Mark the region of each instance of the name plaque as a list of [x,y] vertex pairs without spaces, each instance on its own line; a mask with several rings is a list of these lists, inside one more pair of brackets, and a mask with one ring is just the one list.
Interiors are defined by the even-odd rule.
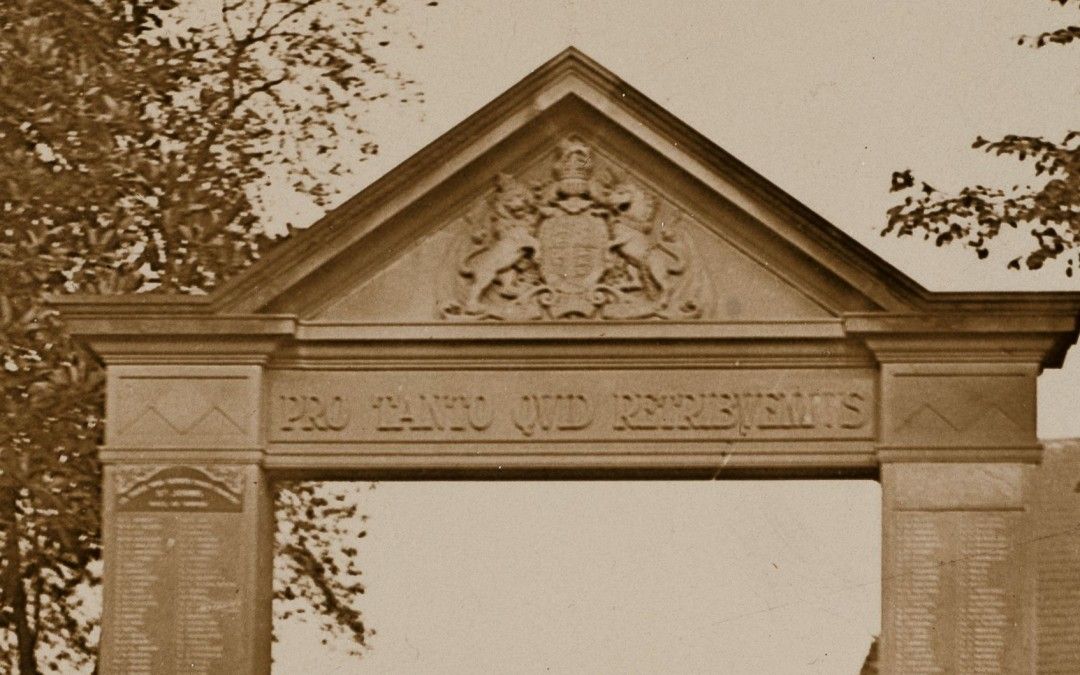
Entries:
[[237,532],[243,500],[242,481],[226,467],[122,467],[116,475],[116,511],[112,536],[112,569],[105,573],[123,578],[123,583],[106,586],[113,589],[106,606],[112,617],[111,649],[107,653],[106,672],[131,673],[215,673],[227,671],[242,661],[240,646],[226,638],[228,627],[240,619],[241,551],[237,550]]
[[423,371],[350,371],[280,370],[271,374],[270,440],[274,442],[428,442],[432,443],[542,441],[711,441],[872,439],[874,435],[875,383],[873,371],[860,369],[802,370],[687,369],[627,370],[531,371],[453,370]]
[[1010,533],[1020,528],[1021,513],[988,511],[984,512],[906,512],[893,515],[895,558],[892,564],[899,572],[891,581],[897,589],[891,614],[894,668],[897,673],[1009,673],[1026,671],[1020,662],[1020,611],[1011,599],[1022,591],[1021,564],[1017,547],[1010,542]]

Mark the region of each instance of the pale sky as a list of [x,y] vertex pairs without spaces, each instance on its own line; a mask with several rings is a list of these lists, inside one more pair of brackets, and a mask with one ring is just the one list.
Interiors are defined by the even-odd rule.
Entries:
[[[442,0],[436,8],[401,0],[390,26],[414,32],[426,48],[412,51],[399,39],[386,50],[385,59],[421,83],[427,97],[424,106],[375,108],[370,125],[383,151],[343,188],[350,195],[443,133],[568,45],[574,45],[804,203],[930,288],[957,290],[1078,288],[1058,271],[1018,274],[1003,270],[1013,250],[980,263],[970,253],[939,251],[924,243],[883,240],[876,233],[894,199],[886,192],[892,170],[908,168],[942,189],[974,182],[1014,182],[1027,176],[1011,163],[970,150],[972,138],[1013,132],[1058,136],[1077,123],[1080,50],[1017,48],[1016,36],[1060,26],[1075,17],[1043,0],[941,2],[937,0],[742,0],[666,3],[636,1]],[[357,661],[318,646],[317,636],[291,625],[276,652],[276,673],[855,673],[878,625],[880,584],[880,491],[874,482],[814,483],[385,483],[364,495],[371,531],[361,553],[369,590],[364,607],[376,635],[371,653]],[[1046,374],[1040,384],[1040,433],[1045,437],[1080,436],[1080,418],[1071,412],[1080,365],[1074,357],[1065,371]],[[315,219],[310,209],[286,216],[300,223]]]
[[372,492],[361,486],[369,534],[359,548],[367,589],[362,605],[375,634],[370,652],[359,660],[320,646],[318,629],[292,623],[278,628],[283,640],[275,646],[275,673],[481,674],[752,673],[857,673],[880,617],[880,488],[873,481],[592,482],[380,483]]

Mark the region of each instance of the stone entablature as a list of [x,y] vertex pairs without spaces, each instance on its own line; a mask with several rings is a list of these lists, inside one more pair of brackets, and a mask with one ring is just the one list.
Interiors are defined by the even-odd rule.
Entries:
[[338,441],[361,444],[391,441],[410,444],[465,443],[474,447],[489,442],[536,440],[578,442],[687,442],[702,441],[874,439],[875,376],[871,371],[755,370],[672,369],[652,371],[648,382],[641,382],[635,370],[595,370],[584,380],[580,371],[548,370],[542,372],[446,370],[437,383],[427,373],[414,371],[276,371],[271,375],[270,443]]

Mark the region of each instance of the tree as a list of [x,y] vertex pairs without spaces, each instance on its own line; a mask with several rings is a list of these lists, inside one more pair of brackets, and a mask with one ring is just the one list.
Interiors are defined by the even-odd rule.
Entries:
[[358,552],[356,544],[367,535],[364,526],[367,517],[359,515],[355,492],[347,495],[308,481],[276,486],[277,554],[275,562],[275,598],[278,602],[276,617],[283,620],[297,615],[317,618],[323,630],[323,644],[328,644],[330,636],[351,638],[352,654],[359,655],[367,637],[375,632],[367,628],[354,599],[365,591],[356,557]]
[[[251,264],[274,240],[264,230],[265,197],[273,169],[284,170],[294,188],[324,206],[332,197],[327,178],[350,169],[338,156],[347,152],[357,161],[378,151],[360,123],[367,103],[394,95],[406,103],[421,100],[414,83],[388,68],[377,55],[393,32],[383,20],[396,8],[385,0],[224,0],[220,3],[184,3],[177,0],[6,0],[0,6],[0,321],[0,551],[0,657],[24,675],[86,666],[94,661],[96,615],[86,605],[86,590],[99,582],[101,471],[95,454],[102,432],[102,373],[92,358],[73,343],[42,299],[56,292],[130,293],[137,292],[204,293]],[[318,511],[331,529],[283,532],[277,565],[292,582],[289,592],[363,647],[367,634],[352,594],[362,589],[343,557],[333,519],[355,516],[355,504],[303,484],[280,486],[279,516],[284,521]]]
[[[1052,261],[1064,262],[1066,275],[1073,276],[1080,261],[1080,130],[1072,130],[1057,141],[1038,136],[1007,135],[994,141],[978,136],[971,147],[999,156],[1007,156],[1032,165],[1036,178],[1043,182],[1025,186],[995,187],[979,185],[965,187],[954,194],[947,194],[914,177],[911,170],[895,172],[892,177],[892,191],[905,193],[903,202],[890,209],[881,235],[911,236],[919,233],[939,246],[958,244],[970,247],[980,259],[986,258],[995,239],[1005,230],[1026,226],[1035,242],[1032,250],[1011,260],[1007,265],[1014,269],[1038,269]],[[1019,38],[1019,44],[1041,48],[1067,45],[1080,40],[1080,24]],[[1080,11],[1080,0],[1049,0],[1065,9]]]

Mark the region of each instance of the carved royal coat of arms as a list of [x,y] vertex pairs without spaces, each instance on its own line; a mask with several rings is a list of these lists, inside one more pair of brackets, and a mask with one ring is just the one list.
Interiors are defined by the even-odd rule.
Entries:
[[573,137],[560,142],[549,180],[528,187],[509,174],[499,175],[494,194],[470,220],[472,232],[459,253],[448,261],[454,266],[450,299],[439,306],[442,318],[471,320],[614,319],[702,319],[710,290],[677,218],[657,218],[656,200],[642,185],[628,178],[619,178],[611,171],[597,172],[591,148]]

